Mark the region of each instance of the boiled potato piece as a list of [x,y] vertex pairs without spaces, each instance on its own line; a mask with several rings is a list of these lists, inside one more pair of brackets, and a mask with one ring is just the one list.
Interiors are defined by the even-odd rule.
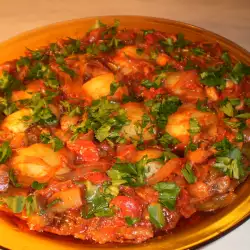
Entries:
[[47,182],[53,177],[56,171],[60,168],[61,164],[61,156],[59,152],[54,152],[52,148],[48,145],[38,143],[25,148],[21,148],[17,150],[15,155],[11,158],[10,164],[14,171],[18,181],[21,185],[26,186],[30,186],[34,180],[42,183]]
[[58,192],[53,195],[52,196],[48,201],[48,204],[52,202],[57,199],[58,199],[61,201],[50,207],[49,209],[54,212],[60,213],[64,212],[69,209],[75,209],[81,207],[83,203],[82,200],[82,196],[80,188],[76,187],[75,187],[67,190]]
[[[163,153],[161,150],[155,149],[145,149],[147,150],[138,151],[136,152],[135,159],[136,162],[141,160],[144,156],[147,156],[148,159],[156,159],[161,157]],[[145,174],[147,178],[151,177],[153,175],[163,166],[163,162],[157,161],[149,161],[145,166],[146,170],[146,174]]]
[[[146,110],[142,104],[133,102],[129,102],[129,103],[123,105],[122,107],[126,110],[128,119],[131,123],[123,127],[121,131],[125,138],[129,140],[130,139],[134,139],[139,140],[140,138],[139,133],[140,135],[140,125],[142,121],[144,113],[145,114],[146,114]],[[152,123],[150,123],[143,129],[142,134],[143,141],[144,140],[150,140],[154,139],[156,135],[155,128],[153,128],[153,134],[149,129],[152,125]]]
[[31,116],[32,111],[29,109],[22,109],[20,110],[15,112],[11,114],[4,119],[2,125],[1,123],[1,127],[3,130],[7,130],[10,131],[14,133],[21,133],[26,131],[30,125],[30,122],[28,121],[23,120],[23,117],[26,116]]
[[168,122],[166,126],[165,131],[169,133],[172,136],[176,138],[181,142],[184,144],[188,144],[189,143],[190,133],[189,131],[190,127],[190,119],[192,118],[196,118],[201,128],[202,133],[206,133],[208,136],[215,137],[217,133],[217,118],[215,114],[208,112],[202,112],[196,109],[195,105],[191,104],[184,104],[173,114],[168,117]]
[[205,92],[202,86],[199,81],[198,75],[195,71],[191,70],[192,71],[178,72],[174,72],[165,74],[165,80],[164,87],[170,92],[175,95],[180,97],[180,99],[187,101],[191,101],[200,99],[201,100],[205,99]]
[[82,87],[85,93],[94,100],[100,99],[101,97],[108,96],[110,93],[110,87],[111,83],[115,81],[114,79],[114,75],[111,73],[107,73],[109,74],[104,74],[93,78],[84,84],[83,87]]

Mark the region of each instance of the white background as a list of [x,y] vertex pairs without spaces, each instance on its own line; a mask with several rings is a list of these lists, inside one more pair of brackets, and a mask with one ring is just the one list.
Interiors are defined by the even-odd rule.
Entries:
[[[124,0],[122,1],[116,0],[25,0],[0,0],[0,41],[10,38],[10,37],[29,29],[59,21],[90,16],[111,15],[144,15],[162,17],[182,21],[208,29],[226,37],[250,51],[250,0]],[[224,249],[229,250],[250,250],[250,219],[237,229],[213,243],[201,249],[208,250],[220,250]]]

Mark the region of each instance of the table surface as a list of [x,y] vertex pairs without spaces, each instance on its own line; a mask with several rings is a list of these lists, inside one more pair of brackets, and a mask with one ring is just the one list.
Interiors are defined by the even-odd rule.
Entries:
[[[128,0],[124,1],[110,0],[95,0],[91,1],[85,0],[44,0],[40,1],[28,0],[0,0],[0,41],[5,40],[24,31],[55,22],[72,19],[90,16],[113,15],[143,15],[161,17],[186,22],[215,32],[235,42],[250,51],[250,0],[190,0]],[[240,249],[241,250],[246,250],[250,248],[250,239],[249,235],[250,227],[250,220],[238,228],[224,237],[202,248],[206,250],[220,250],[224,248],[228,250]]]

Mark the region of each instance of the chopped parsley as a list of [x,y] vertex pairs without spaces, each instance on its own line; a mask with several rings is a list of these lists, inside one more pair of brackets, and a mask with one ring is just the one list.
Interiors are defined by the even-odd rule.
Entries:
[[42,143],[47,144],[51,144],[53,150],[56,152],[63,148],[64,147],[64,143],[57,137],[52,137],[50,133],[41,133],[40,135],[40,139]]
[[210,112],[211,110],[207,105],[207,99],[203,101],[199,100],[197,101],[196,106],[197,110],[201,111],[202,112]]
[[221,58],[224,62],[225,64],[231,66],[231,59],[228,53],[229,52],[224,52],[221,57]]
[[193,136],[199,133],[200,133],[201,129],[201,128],[197,119],[193,117],[191,119],[190,117],[189,123],[190,127],[189,132],[191,136]]
[[223,113],[230,117],[233,117],[234,115],[234,109],[232,103],[227,99],[225,99],[225,101],[224,99],[222,103],[221,101],[220,109]]
[[9,142],[3,142],[1,146],[0,147],[0,164],[5,163],[8,159],[9,158],[11,157],[12,153],[12,151],[10,147]]
[[242,178],[245,174],[243,169],[242,156],[241,151],[235,146],[230,143],[227,139],[223,139],[223,140],[214,144],[214,146],[218,152],[216,154],[216,163],[212,166],[218,169],[222,172],[227,175],[231,178],[238,179]]
[[181,102],[179,98],[175,96],[167,96],[164,98],[162,98],[158,100],[157,99],[153,100],[150,100],[145,103],[150,109],[152,115],[155,117],[157,125],[162,129],[165,128],[168,118],[168,116],[177,111],[177,110],[181,104]]
[[165,148],[168,148],[170,144],[171,145],[176,145],[181,142],[176,138],[175,138],[168,133],[167,132],[159,138],[159,141],[161,145]]
[[200,82],[207,86],[215,86],[221,89],[224,89],[225,87],[226,82],[224,78],[225,71],[223,67],[219,67],[217,68],[210,68],[205,71],[201,72],[200,75]]
[[177,34],[177,40],[174,42],[172,38],[169,37],[164,40],[160,41],[160,44],[163,46],[166,53],[170,53],[174,51],[174,50],[179,48],[183,49],[184,48],[191,43],[190,42],[190,41],[185,39],[183,34],[182,33],[178,33],[180,34]]
[[200,56],[205,54],[205,52],[202,48],[196,47],[197,48],[192,48],[191,51],[195,56]]
[[141,160],[135,163],[130,163],[116,162],[108,172],[107,171],[108,175],[112,180],[113,185],[114,184],[116,183],[123,184],[131,186],[140,186],[145,184],[145,173],[146,169],[145,167],[148,161],[148,160],[147,156],[144,156]]
[[15,102],[10,102],[12,101],[8,98],[4,98],[0,97],[0,112],[1,112],[6,116],[10,115],[11,114],[16,111],[17,111],[17,108]]
[[87,219],[91,218],[95,216],[100,217],[109,217],[114,215],[114,213],[113,209],[109,207],[109,203],[113,197],[111,194],[108,194],[104,193],[103,187],[99,187],[95,185],[92,185],[91,182],[87,181],[86,184],[87,191],[86,192],[86,198],[87,204],[82,210],[81,216],[86,219]]
[[127,225],[132,226],[138,222],[139,222],[140,219],[138,218],[133,218],[129,216],[125,216],[125,220],[127,224]]
[[245,76],[250,75],[250,66],[245,65],[244,63],[239,62],[235,64],[232,70],[229,74],[229,78],[235,83],[237,84],[241,82],[241,81]]
[[27,216],[29,216],[34,213],[37,212],[38,208],[36,200],[36,198],[34,195],[30,195],[26,197],[22,196],[16,196],[2,197],[1,200],[4,204],[6,204],[9,209],[12,210],[13,213],[21,213],[25,208]]
[[64,114],[66,114],[71,117],[78,116],[82,115],[83,111],[79,106],[71,104],[67,101],[62,101],[59,103],[63,106],[64,110]]
[[161,74],[160,74],[153,80],[155,81],[151,81],[147,79],[142,81],[141,84],[143,86],[147,88],[148,89],[152,88],[156,88],[156,89],[161,87],[162,85],[162,80],[165,79],[165,74],[163,73]]
[[112,82],[110,86],[110,94],[112,97],[120,86],[120,83],[116,82]]
[[49,184],[45,183],[40,183],[36,181],[33,181],[33,183],[31,185],[32,188],[36,190],[40,190],[44,188]]
[[15,174],[14,169],[10,169],[9,172],[9,178],[12,185],[17,188],[21,187],[21,184],[18,183],[17,178]]
[[1,76],[0,74],[0,90],[2,90],[5,94],[9,94],[14,90],[23,89],[24,87],[19,80],[16,79],[16,78],[6,71],[3,71]]
[[43,125],[54,125],[58,123],[57,117],[53,113],[49,107],[49,103],[51,102],[51,96],[47,96],[43,98],[42,97],[40,93],[35,93],[37,94],[33,94],[31,99],[26,100],[22,100],[22,103],[26,106],[30,107],[32,110],[32,117],[25,117],[25,120],[33,123],[37,123]]
[[162,208],[161,204],[157,203],[153,203],[148,206],[148,209],[150,221],[156,228],[160,228],[164,227],[165,223],[165,219]]
[[192,169],[192,165],[190,163],[186,163],[185,167],[181,170],[182,173],[184,177],[189,184],[191,184],[195,183],[197,178],[196,177]]
[[180,188],[176,183],[172,182],[160,182],[153,186],[159,193],[159,201],[162,205],[166,207],[170,210],[174,210],[177,198],[180,192]]
[[90,130],[94,131],[96,139],[101,142],[107,139],[112,140],[116,140],[114,141],[120,140],[120,131],[122,127],[128,123],[127,115],[125,110],[121,108],[119,104],[109,101],[106,99],[101,99],[99,100],[93,101],[91,106],[87,108],[88,119],[80,125],[71,127],[73,134],[74,134],[72,139],[76,139],[79,133],[85,133]]
[[57,79],[56,74],[51,70],[49,66],[44,64],[40,62],[37,62],[36,64],[29,68],[28,74],[27,77],[29,79],[43,79],[46,86],[52,88],[52,89],[56,89],[59,88],[60,83],[59,82]]
[[57,204],[62,202],[63,201],[59,198],[57,198],[55,199],[49,203],[48,202],[47,207],[48,209],[51,208]]

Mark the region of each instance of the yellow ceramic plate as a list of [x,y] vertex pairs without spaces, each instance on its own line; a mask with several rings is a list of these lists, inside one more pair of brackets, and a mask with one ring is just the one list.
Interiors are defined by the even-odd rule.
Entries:
[[[156,249],[168,250],[181,249],[187,249],[204,244],[223,235],[240,224],[248,218],[250,214],[250,198],[249,194],[250,186],[250,177],[246,182],[237,189],[238,196],[234,203],[228,207],[214,214],[208,214],[198,223],[177,229],[171,234],[156,238],[142,244],[136,245],[121,245],[115,244],[101,245],[86,243],[79,241],[61,237],[50,237],[43,234],[21,232],[9,221],[4,218],[0,214],[0,245],[13,250],[67,250],[101,249],[105,248],[108,249],[116,247],[124,249],[139,249],[143,250]],[[70,36],[75,38],[83,36],[94,23],[97,18],[87,18],[59,23],[29,31],[0,44],[0,63],[16,58],[24,54],[25,48],[35,49],[61,38]],[[174,21],[164,19],[148,17],[128,16],[111,16],[98,18],[103,22],[111,24],[114,19],[120,19],[122,27],[130,28],[153,29],[175,33],[182,32],[189,40],[205,40],[213,42],[219,42],[224,49],[230,51],[235,58],[245,63],[250,65],[250,54],[242,48],[228,40],[218,35],[194,26]]]

